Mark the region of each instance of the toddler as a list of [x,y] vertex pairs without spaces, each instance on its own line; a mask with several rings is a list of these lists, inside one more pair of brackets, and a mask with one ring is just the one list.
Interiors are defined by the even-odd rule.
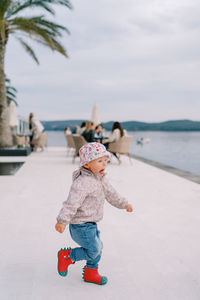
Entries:
[[73,264],[77,261],[86,260],[86,265],[83,270],[83,279],[85,281],[102,285],[107,283],[107,277],[101,276],[98,272],[98,264],[101,258],[102,250],[103,246],[97,224],[103,217],[103,208],[105,199],[112,205],[121,209],[126,209],[127,212],[132,212],[132,207],[124,197],[120,196],[107,180],[105,175],[105,171],[110,154],[102,144],[94,142],[85,145],[79,150],[80,160],[80,168],[73,173],[73,182],[67,199],[63,204],[63,206],[57,218],[57,223],[55,227],[58,232],[63,233],[67,224],[68,225],[72,239],[81,247],[62,249],[58,252],[58,273],[62,276],[67,276],[69,265]]

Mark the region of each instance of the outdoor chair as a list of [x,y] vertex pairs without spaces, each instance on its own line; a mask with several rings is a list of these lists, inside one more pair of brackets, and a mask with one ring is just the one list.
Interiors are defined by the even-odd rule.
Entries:
[[79,150],[83,145],[87,144],[87,142],[84,138],[83,136],[75,134],[72,135],[75,146],[75,153],[73,157],[73,162],[72,160],[73,164],[75,162],[75,158],[79,156]]
[[13,143],[14,146],[21,147],[27,147],[29,146],[30,138],[29,136],[21,135],[15,134],[17,133],[12,133]]
[[73,135],[71,134],[64,136],[66,137],[67,145],[67,155],[69,155],[69,153],[72,149],[74,151],[76,149],[73,137]]
[[123,136],[119,141],[115,142],[109,144],[108,151],[112,153],[116,153],[118,155],[116,156],[120,165],[121,162],[120,157],[121,154],[129,155],[128,156],[130,160],[131,165],[132,164],[130,152],[130,148],[132,141],[133,137],[129,136]]
[[35,139],[32,140],[32,144],[34,145],[34,151],[38,151],[37,150],[39,146],[43,152],[45,146],[47,146],[47,133],[42,133],[39,138]]

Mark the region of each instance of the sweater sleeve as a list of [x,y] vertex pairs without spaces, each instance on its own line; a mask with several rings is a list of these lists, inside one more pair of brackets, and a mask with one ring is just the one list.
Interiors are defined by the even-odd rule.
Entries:
[[63,206],[58,215],[57,220],[58,223],[66,224],[66,225],[70,223],[71,220],[76,213],[79,207],[81,207],[81,206],[87,195],[86,190],[83,189],[79,186],[78,185],[76,180],[72,185],[68,196],[67,200],[63,202]]
[[128,202],[126,198],[121,196],[108,181],[105,177],[103,180],[103,185],[105,197],[108,202],[115,207],[122,209],[125,209],[128,204]]

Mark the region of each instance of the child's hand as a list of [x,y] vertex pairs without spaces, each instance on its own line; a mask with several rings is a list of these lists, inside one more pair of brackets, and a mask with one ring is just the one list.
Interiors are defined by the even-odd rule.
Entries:
[[128,212],[132,212],[133,210],[131,203],[130,205],[129,203],[126,207],[126,211]]
[[63,233],[65,229],[66,225],[61,223],[57,223],[55,226],[55,228],[58,232]]

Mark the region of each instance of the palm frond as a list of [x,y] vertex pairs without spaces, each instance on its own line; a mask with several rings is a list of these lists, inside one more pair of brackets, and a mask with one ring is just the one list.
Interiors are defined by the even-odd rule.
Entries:
[[13,91],[15,94],[17,91],[17,89],[11,86],[9,86],[8,89],[9,91]]
[[38,17],[34,17],[30,19],[32,20],[39,25],[45,28],[46,29],[48,28],[49,29],[57,35],[62,36],[61,33],[61,31],[64,31],[68,33],[69,35],[70,33],[70,31],[65,27],[54,22],[52,22],[48,20],[44,19],[44,16],[40,16]]
[[15,106],[18,106],[18,104],[16,100],[14,98],[10,97],[7,95],[7,103],[9,106],[12,101],[17,105]]
[[7,18],[8,18],[15,15],[20,12],[26,9],[26,8],[31,9],[29,8],[39,7],[43,9],[53,15],[55,15],[55,11],[47,4],[43,3],[46,1],[29,1],[31,0],[23,2],[23,5],[19,0],[18,2],[14,2],[13,4],[7,12],[6,17]]
[[34,17],[36,18],[27,18],[19,17],[21,18],[16,18],[12,20],[10,20],[11,24],[9,29],[9,33],[13,33],[16,31],[23,31],[31,35],[39,35],[43,37],[44,39],[47,38],[48,40],[48,35],[55,35],[55,32],[51,30],[49,30],[49,28],[46,29],[38,24],[37,20],[41,18]]
[[[18,31],[24,32],[25,33],[30,37],[38,41],[44,45],[49,47],[53,50],[55,50],[59,52],[63,55],[67,57],[67,55],[66,51],[56,38],[56,37],[60,37],[62,36],[61,31],[67,31],[65,27],[62,26],[44,19],[43,15],[42,16],[35,17],[25,18],[24,17],[16,18],[10,20],[10,24],[9,33],[14,33]],[[30,49],[27,48],[28,52],[32,55]],[[25,43],[23,40],[22,44],[26,47],[24,43]]]
[[72,5],[71,5],[70,1],[66,0],[59,0],[61,1],[55,0],[26,0],[25,2],[20,1],[14,2],[10,8],[7,12],[6,17],[8,18],[28,8],[28,9],[36,7],[37,8],[41,8],[53,15],[55,15],[55,11],[53,9],[50,5],[57,4],[65,6],[69,8],[70,9],[72,9]]
[[[67,51],[66,50],[62,44],[60,42],[53,38],[51,38],[51,47],[50,47],[52,51],[57,51],[66,57],[68,57]],[[33,39],[33,40],[42,45],[46,47],[49,47],[49,44],[43,39],[38,36],[31,39]]]
[[5,88],[7,89],[7,97],[10,96],[14,98],[16,98],[16,95],[9,90],[9,88]]
[[4,73],[5,77],[5,81],[6,83],[10,83],[11,82],[10,79],[7,78],[5,74]]
[[16,37],[16,38],[21,44],[26,51],[33,59],[38,65],[39,63],[39,61],[37,57],[36,56],[35,52],[33,50],[22,38]]
[[54,51],[57,51],[66,57],[68,57],[67,53],[63,45],[55,39],[53,38],[51,38],[53,48],[52,46],[52,50]]
[[0,0],[0,20],[3,20],[4,16],[6,12],[9,8],[9,7],[12,3],[12,0]]
[[6,86],[7,92],[8,94],[14,97],[17,97],[15,95],[17,92],[16,88],[15,88],[11,86],[6,85],[8,86]]
[[[73,7],[69,0],[41,0],[42,2],[51,4],[60,5],[64,6],[70,9],[74,8]],[[34,2],[34,0],[30,1],[33,2]]]
[[65,27],[50,21],[46,20],[43,15],[42,16],[32,17],[26,18],[28,17],[19,17],[12,19],[10,19],[9,33],[12,33],[17,30],[28,31],[33,34],[34,32],[37,33],[41,31],[41,32],[45,32],[50,35],[55,36],[62,36],[61,31],[70,32]]
[[15,94],[17,93],[17,89],[14,87],[9,84],[11,84],[11,80],[8,78],[7,78],[6,74],[4,74],[5,78],[6,89],[8,93],[9,92]]
[[7,102],[9,105],[11,101],[15,102],[16,105],[18,105],[17,101],[16,100],[17,89],[10,85],[10,81],[11,82],[9,78],[5,75],[6,90],[6,94]]

